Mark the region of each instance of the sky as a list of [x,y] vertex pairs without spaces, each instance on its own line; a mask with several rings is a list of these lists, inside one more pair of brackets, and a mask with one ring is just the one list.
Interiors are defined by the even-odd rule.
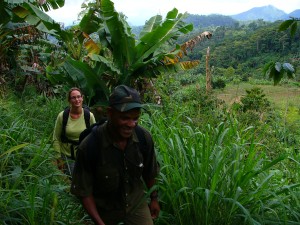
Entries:
[[[116,11],[121,12],[127,16],[128,23],[132,26],[137,26],[144,25],[145,21],[158,14],[163,16],[164,19],[167,13],[174,8],[178,9],[179,13],[183,13],[187,12],[191,14],[206,15],[212,14],[233,15],[244,12],[252,8],[257,7],[272,5],[277,8],[284,11],[285,13],[289,13],[297,9],[300,9],[300,0],[225,0],[208,0],[204,1],[200,0],[113,0]],[[63,22],[66,26],[71,25],[76,21],[78,14],[81,10],[81,5],[85,0],[65,0],[65,4],[62,8],[48,12],[48,15],[57,22]]]

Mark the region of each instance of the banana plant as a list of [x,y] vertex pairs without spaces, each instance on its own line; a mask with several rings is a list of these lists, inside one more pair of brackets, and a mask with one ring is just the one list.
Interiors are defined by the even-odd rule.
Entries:
[[[88,90],[93,90],[90,94],[98,98],[96,102],[104,102],[108,99],[109,90],[117,85],[122,84],[133,85],[146,78],[153,78],[170,70],[185,69],[191,68],[199,64],[199,60],[183,62],[180,59],[192,42],[186,43],[181,46],[177,44],[174,50],[174,44],[170,45],[182,34],[186,34],[194,29],[192,25],[184,23],[182,20],[187,15],[179,13],[176,8],[167,13],[166,17],[163,21],[162,16],[158,15],[151,18],[147,21],[138,39],[132,34],[131,29],[122,15],[115,11],[113,2],[109,0],[101,0],[89,5],[89,9],[79,24],[79,29],[87,35],[86,44],[87,54],[84,58],[90,68],[83,74],[81,70],[82,66],[79,62],[69,58],[67,62],[68,67],[64,66],[65,70],[69,76],[76,77],[78,81],[80,76],[84,76],[86,86]],[[212,34],[204,33],[198,41],[203,40],[205,37],[210,38]],[[92,35],[96,35],[99,42],[98,46],[91,38]],[[77,71],[77,75],[73,72]]]
[[[181,59],[192,42],[174,46],[174,42],[180,35],[189,33],[193,28],[192,24],[187,24],[182,21],[186,14],[182,14],[175,8],[169,12],[164,20],[158,15],[151,18],[147,21],[138,40],[134,35],[122,14],[115,11],[113,2],[109,0],[99,0],[92,3],[88,3],[86,13],[81,20],[76,30],[64,30],[48,16],[35,6],[29,3],[24,4],[14,10],[14,13],[25,20],[28,24],[36,24],[37,28],[54,36],[67,48],[67,56],[61,64],[53,65],[48,65],[46,69],[48,79],[54,83],[66,83],[72,86],[76,85],[82,88],[87,95],[89,103],[94,104],[104,104],[107,100],[111,89],[117,85],[122,84],[132,85],[146,78],[153,78],[170,70],[189,69],[199,64],[198,60],[185,62]],[[202,35],[202,37],[210,38],[211,35]]]
[[[47,14],[43,15],[42,20],[39,18],[41,10],[55,9],[64,5],[64,0],[41,0],[37,1],[15,0],[0,0],[0,56],[1,62],[0,73],[6,75],[2,79],[17,80],[17,77],[20,73],[23,85],[25,85],[29,74],[34,81],[38,79],[37,75],[43,72],[43,69],[40,70],[36,68],[41,68],[38,62],[40,62],[42,57],[38,60],[38,54],[43,52],[35,50],[38,48],[41,49],[41,48],[45,49],[44,44],[47,41],[40,41],[43,34],[40,30],[44,28],[43,22],[38,22],[44,20],[51,21],[50,17],[45,17]],[[41,87],[43,85],[37,85],[37,87]],[[29,23],[25,22],[29,19]]]

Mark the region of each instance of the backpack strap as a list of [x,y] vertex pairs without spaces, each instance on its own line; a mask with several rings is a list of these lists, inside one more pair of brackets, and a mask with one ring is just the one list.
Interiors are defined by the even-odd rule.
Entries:
[[[70,108],[68,107],[64,110],[63,115],[62,127],[61,138],[61,142],[66,143],[71,143],[79,145],[78,144],[78,143],[68,139],[66,136],[66,128],[69,116],[70,110]],[[84,117],[86,128],[89,128],[90,126],[90,112],[88,108],[83,108],[84,113]]]
[[61,142],[66,143],[68,142],[68,138],[66,136],[66,127],[70,111],[70,108],[68,107],[64,110],[63,115],[62,127],[61,138]]
[[136,126],[135,129],[135,131],[137,135],[137,137],[139,141],[139,150],[140,150],[142,154],[144,159],[145,159],[145,156],[147,148],[147,144],[145,134],[143,130],[140,126]]
[[97,123],[89,129],[90,134],[88,147],[87,150],[87,158],[90,163],[90,168],[92,173],[95,173],[96,171],[97,159],[98,161],[99,156],[99,152],[100,148],[99,147],[101,144],[101,138],[100,138],[102,134],[101,128],[100,127],[98,127],[102,125]]
[[87,108],[83,108],[84,114],[84,118],[86,126],[86,128],[89,128],[90,126],[90,110]]

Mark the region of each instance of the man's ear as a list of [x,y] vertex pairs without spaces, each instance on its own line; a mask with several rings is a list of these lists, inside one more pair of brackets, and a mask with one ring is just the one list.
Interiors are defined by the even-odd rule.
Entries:
[[111,118],[112,114],[114,109],[111,107],[107,107],[107,117],[110,118]]

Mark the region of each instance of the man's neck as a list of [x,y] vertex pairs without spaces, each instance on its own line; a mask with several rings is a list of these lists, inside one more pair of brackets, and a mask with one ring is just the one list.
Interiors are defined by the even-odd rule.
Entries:
[[109,132],[110,135],[114,144],[116,144],[116,146],[118,146],[121,150],[125,150],[126,147],[128,142],[128,138],[124,138],[119,135],[117,131],[115,131],[113,127],[109,121],[108,120],[108,124],[107,124]]

